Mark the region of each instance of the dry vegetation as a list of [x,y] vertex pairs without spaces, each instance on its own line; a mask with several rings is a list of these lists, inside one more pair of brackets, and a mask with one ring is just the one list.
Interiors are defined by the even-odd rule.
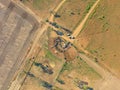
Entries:
[[[65,84],[66,85],[61,85],[57,83],[55,83],[55,85],[63,89],[55,89],[58,90],[79,90],[79,89],[74,81],[77,79],[89,82],[90,86],[93,87],[94,87],[94,83],[95,83],[102,77],[90,67],[79,57],[77,57],[75,48],[71,49],[69,49],[69,53],[66,53],[68,57],[73,58],[73,56],[75,56],[75,60],[64,64],[63,68],[62,68],[62,64],[64,63],[64,61],[58,58],[53,52],[55,52],[55,50],[52,51],[51,48],[52,45],[50,46],[51,43],[53,38],[56,38],[56,34],[53,32],[50,33],[49,28],[48,27],[48,31],[49,33],[43,34],[38,44],[39,48],[43,48],[39,51],[39,53],[35,55],[36,59],[35,57],[33,61],[30,60],[32,59],[28,59],[24,68],[24,69],[20,75],[19,79],[23,78],[23,76],[27,73],[23,72],[26,71],[27,72],[29,67],[30,67],[34,60],[35,60],[35,62],[39,63],[43,63],[47,61],[45,60],[49,61],[49,62],[55,73],[51,76],[46,74],[42,72],[41,68],[34,65],[34,64],[29,72],[35,76],[36,77],[31,77],[28,75],[21,89],[22,90],[44,90],[46,89],[42,87],[41,83],[41,79],[49,82],[52,84],[56,79],[61,67],[62,69],[58,77],[58,79],[64,80]],[[62,26],[69,29],[73,30],[80,22],[88,11],[96,0],[72,0],[67,0],[59,11],[57,12],[60,16],[60,18],[56,18],[55,21],[56,22]],[[60,2],[62,0],[55,0],[57,1],[51,0],[34,0],[30,2],[26,0],[23,0],[23,3],[28,6],[37,14],[42,18],[46,18],[54,8],[56,4]],[[104,18],[107,16],[97,14],[97,10],[95,10],[93,16],[92,14],[90,20],[93,21],[92,19],[95,17],[99,17],[98,18],[94,20],[100,20],[97,22],[103,23],[102,20],[105,19],[104,24],[103,26],[104,28],[103,32],[105,32],[107,27],[110,25],[108,24],[107,23],[107,19]],[[86,31],[88,34],[89,32],[88,27],[85,27],[85,29],[82,33],[83,42],[86,36],[88,37],[90,35],[86,35]],[[91,51],[92,46],[89,46],[94,44],[89,44],[92,43],[89,41],[85,48],[84,44],[81,46],[83,47],[90,51]],[[60,58],[61,57],[64,58],[64,56],[60,54],[58,54]],[[99,24],[95,26],[99,26],[101,24]],[[92,29],[94,31],[90,31],[93,33],[95,31]],[[72,86],[68,88],[69,85],[71,85]],[[77,38],[80,38],[81,40],[81,36]],[[95,16],[96,13],[98,16]],[[90,21],[88,23],[92,24],[90,22]],[[99,5],[98,9],[100,7]],[[91,40],[93,41],[94,40],[90,39]],[[73,23],[74,21],[74,25]]]
[[[65,63],[59,75],[58,79],[64,81],[65,83],[66,84],[62,85],[57,82],[56,85],[57,86],[61,87],[63,90],[79,90],[79,87],[78,89],[76,81],[78,80],[82,80],[88,82],[90,86],[94,87],[95,83],[99,80],[100,80],[101,76],[90,67],[79,57],[75,59],[76,60],[68,63]],[[71,87],[68,87],[69,86]]]
[[77,47],[78,45],[80,46],[87,50],[93,55],[95,56],[99,63],[106,67],[108,69],[119,77],[120,73],[120,59],[120,51],[119,53],[120,49],[120,30],[119,32],[120,27],[119,23],[120,14],[119,9],[120,11],[119,4],[120,0],[110,0],[112,1],[106,0],[101,0],[100,4],[98,6],[93,12],[89,18],[89,19],[85,26],[84,27],[83,31],[80,34],[77,40]]
[[[51,75],[49,75],[45,73],[43,73],[42,69],[40,67],[33,65],[30,71],[28,71],[36,77],[30,77],[32,76],[28,75],[22,87],[21,86],[21,90],[34,90],[32,89],[39,90],[46,90],[46,88],[42,86],[42,81],[40,80],[44,80],[50,83],[52,85],[54,81],[57,83],[54,83],[54,88],[58,88],[54,90],[71,90],[69,89],[79,90],[78,86],[77,88],[77,82],[76,84],[75,80],[81,80],[89,82],[89,85],[92,87],[94,87],[94,84],[98,81],[100,80],[101,76],[90,67],[82,60],[79,56],[74,59],[76,60],[66,63],[65,63],[63,67],[62,66],[64,62],[62,61],[65,61],[60,59],[54,55],[53,54],[53,50],[51,53],[49,50],[48,41],[47,43],[48,39],[47,37],[49,36],[49,38],[54,34],[52,30],[50,34],[50,32],[43,35],[42,39],[40,41],[40,45],[42,41],[43,42],[42,49],[36,57],[35,59],[34,57],[35,62],[40,63],[45,63],[47,59],[48,60],[50,64],[53,68],[53,70],[55,74]],[[26,73],[23,71],[27,71],[31,63],[33,63],[29,58],[26,63],[26,66],[21,74],[19,78],[22,78]],[[64,81],[66,83],[63,85],[59,84],[56,80],[57,79],[59,79]],[[46,36],[46,38],[43,39],[44,36]],[[72,86],[68,88],[69,85],[71,85]],[[59,74],[58,76],[57,78],[57,74]],[[49,27],[48,30],[50,29]],[[75,50],[71,51],[72,52]],[[62,70],[60,69],[62,68]],[[60,70],[60,74],[59,72]]]
[[[42,81],[50,82],[48,83],[52,84],[54,82],[58,74],[61,69],[64,62],[62,62],[64,61],[54,55],[49,49],[48,44],[48,38],[49,34],[48,36],[49,33],[44,33],[41,38],[39,42],[39,43],[41,47],[39,48],[41,48],[39,52],[34,55],[34,59],[32,58],[28,58],[28,60],[26,60],[26,63],[24,67],[19,76],[18,80],[20,81],[25,77],[23,76],[27,75],[26,79],[20,90],[46,90],[46,88],[41,85],[43,84]],[[51,75],[47,74],[49,73],[44,73],[41,67],[39,67],[39,64],[37,67],[37,65],[38,64],[41,63],[44,65],[50,65],[50,66],[52,69],[54,73]],[[30,72],[30,74],[35,75],[33,76],[32,76],[26,73]],[[33,63],[38,63],[35,65],[36,64]],[[58,87],[53,87],[56,88]]]
[[74,30],[75,28],[80,22],[86,14],[87,12],[88,14],[88,12],[96,0],[66,0],[66,1],[61,8],[57,13],[59,16],[60,14],[60,18],[55,18],[55,22],[56,22],[62,26],[71,30]]
[[23,3],[31,9],[32,9],[33,13],[34,12],[39,16],[40,16],[41,19],[45,19],[49,16],[51,11],[55,8],[57,4],[59,4],[61,0],[23,0]]

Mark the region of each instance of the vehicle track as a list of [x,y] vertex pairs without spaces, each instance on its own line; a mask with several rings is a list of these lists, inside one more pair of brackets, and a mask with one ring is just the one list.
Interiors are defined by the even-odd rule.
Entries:
[[[54,10],[55,13],[58,11],[65,2],[67,0],[62,0],[60,3]],[[54,18],[54,14],[52,14],[49,19],[49,21],[53,22]]]
[[77,37],[80,33],[84,26],[90,15],[96,7],[100,1],[101,0],[97,0],[93,6],[91,8],[87,14],[79,25],[74,31],[72,35],[72,36]]
[[[91,67],[98,73],[102,76],[103,79],[102,82],[99,83],[95,90],[119,90],[120,88],[120,80],[115,76],[111,73],[103,68],[97,64],[92,60],[88,58],[88,57],[83,54],[80,54],[80,57]],[[90,15],[93,11],[100,1],[101,0],[97,0],[88,13],[80,24],[74,31],[72,35],[72,36],[77,37],[80,33],[84,26]],[[74,42],[74,39],[72,39],[72,40],[65,36],[63,36],[61,37],[68,41],[72,43]],[[84,52],[87,53],[89,52],[83,49]]]
[[[96,7],[100,1],[101,0],[97,0],[93,5],[89,11],[83,19],[82,21],[74,31],[72,35],[70,35],[76,38],[80,33],[84,26],[90,15]],[[75,39],[71,39],[66,36],[63,36],[61,37],[68,41],[72,43],[73,43]],[[87,51],[86,50],[86,52],[87,52]]]

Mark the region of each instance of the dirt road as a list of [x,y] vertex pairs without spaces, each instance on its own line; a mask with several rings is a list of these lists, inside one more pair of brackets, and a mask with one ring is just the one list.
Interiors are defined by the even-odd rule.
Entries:
[[[70,35],[76,38],[79,34],[83,28],[90,15],[95,8],[98,4],[100,1],[101,0],[97,0],[93,6],[91,8],[87,14],[82,21],[74,31],[72,35]],[[70,38],[66,36],[63,36],[61,37],[68,41],[72,43],[73,43],[75,39],[70,39]],[[87,51],[84,52],[89,53]]]
[[[96,63],[95,64],[94,60],[91,60],[86,56],[82,54],[80,54],[80,57],[91,67],[98,73],[103,77],[103,80],[100,82],[96,84],[95,90],[120,90],[120,80],[109,72],[100,66]],[[84,26],[86,22],[89,17],[89,16],[98,4],[100,1],[101,0],[97,0],[96,2],[90,10],[89,12],[85,17],[78,27],[77,27],[72,35],[72,36],[77,37],[81,31]],[[73,42],[75,40],[70,41],[72,40],[69,41]]]
[[[91,67],[103,77],[103,80],[100,82],[96,84],[95,90],[120,90],[120,80],[113,75],[109,72],[97,64],[93,61],[89,59],[89,58],[82,54],[80,54],[80,57]],[[92,12],[98,4],[100,1],[101,0],[97,0],[96,2],[92,7],[89,12],[85,17],[78,27],[75,29],[72,35],[72,36],[77,37],[81,31],[89,17]],[[74,39],[72,39],[72,40],[65,36],[63,36],[61,37],[68,41],[72,43],[74,42]],[[89,53],[85,50],[82,50],[86,52],[84,53]]]
[[[39,28],[39,29],[37,33],[35,39],[29,52],[29,54],[27,56],[31,55],[34,52],[34,49],[35,49],[36,45],[38,44],[38,42],[41,37],[42,34],[46,31],[49,25],[48,24],[44,24],[45,25]],[[12,85],[10,86],[9,90],[19,90],[20,87],[22,86],[18,83],[18,81],[17,81],[17,77],[16,80],[12,83]],[[54,9],[54,12],[57,12],[62,5],[66,0],[62,0],[58,6]],[[54,15],[52,13],[51,16],[49,18],[50,21],[53,21],[54,18]],[[21,69],[22,70],[23,67]],[[16,2],[19,3],[19,2]],[[24,6],[24,5],[21,5]],[[24,65],[23,65],[24,66]]]
[[[43,25],[45,26],[39,29],[42,29],[38,31],[35,39],[31,49],[29,53],[32,53],[34,49],[37,44],[37,43],[39,40],[39,39],[41,36],[47,29],[49,25],[47,24],[45,25]],[[62,5],[66,0],[62,0],[58,6],[54,9],[54,12],[57,12]],[[53,21],[54,17],[54,15],[52,13],[51,16],[49,18],[50,21]]]
[[[66,0],[62,0],[60,3],[54,10],[55,13],[59,10]],[[54,14],[51,14],[50,19],[49,17],[49,21],[53,22],[54,18]]]
[[72,36],[77,37],[83,28],[90,15],[95,8],[98,4],[100,1],[101,0],[97,0],[93,6],[91,8],[85,17],[77,28],[75,29],[73,34],[72,35]]
[[96,63],[95,64],[94,60],[92,60],[83,54],[80,54],[80,57],[91,67],[98,73],[103,77],[103,80],[100,82],[96,84],[95,90],[120,90],[120,80],[113,75],[109,72],[100,66]]

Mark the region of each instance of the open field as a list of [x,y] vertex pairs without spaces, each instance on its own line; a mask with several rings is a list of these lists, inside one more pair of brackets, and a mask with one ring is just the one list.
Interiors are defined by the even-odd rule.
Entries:
[[40,16],[40,18],[44,20],[44,19],[48,18],[48,17],[51,13],[49,12],[53,11],[53,10],[56,6],[56,5],[60,3],[61,0],[30,0],[32,1],[28,0],[23,0],[22,2],[32,10],[33,12],[39,16]]
[[[88,82],[90,88],[91,86],[95,90],[119,90],[120,86],[120,80],[115,76],[119,76],[119,49],[119,43],[117,42],[119,39],[119,31],[116,31],[120,28],[117,19],[119,16],[117,12],[119,7],[118,0],[116,0],[117,4],[114,1],[94,0],[92,2],[88,0],[81,0],[78,4],[78,0],[66,0],[62,0],[59,4],[54,10],[56,12],[51,12],[51,16],[46,14],[45,17],[41,15],[42,19],[49,17],[46,21],[43,26],[42,31],[39,31],[37,35],[33,45],[29,47],[29,51],[25,58],[25,62],[21,69],[20,68],[19,74],[15,77],[9,90],[48,90],[46,89],[53,90],[81,90],[78,86],[78,81],[82,80],[83,81]],[[28,2],[24,0],[22,1],[37,13],[41,14],[43,9],[43,14],[47,13],[49,13],[47,8],[52,4],[52,0],[45,1],[41,0],[35,0]],[[6,47],[1,56],[3,60],[5,52],[9,55],[9,47]],[[17,28],[21,27],[22,20],[17,19],[15,19],[17,24],[16,27]],[[9,14],[5,15],[6,19],[8,16],[8,19],[3,20],[4,22],[9,21],[10,16],[15,14],[12,12],[9,16]],[[58,25],[55,23],[51,23],[55,20],[59,24],[64,27],[64,32],[61,27],[53,27]],[[75,29],[75,31],[69,35],[65,35],[69,32],[65,29],[71,29],[71,30]],[[11,36],[11,40],[8,40],[11,33],[7,33],[8,37],[5,38],[10,42],[15,39]],[[78,11],[79,6],[81,6],[83,11],[80,14]],[[17,31],[13,31],[12,36],[16,35]],[[22,14],[22,19],[26,16],[26,14]],[[48,7],[41,6],[47,3]],[[17,55],[17,49],[16,51],[12,48],[16,55]],[[61,21],[61,25],[59,21],[62,17],[63,19]],[[18,12],[14,12],[18,14],[19,10],[16,9],[12,11],[18,10]],[[117,15],[116,19],[112,17]],[[58,15],[57,19],[54,14]],[[88,87],[83,85],[83,88]],[[73,35],[74,39],[70,37]],[[93,5],[94,1],[97,2]],[[54,5],[49,8],[55,7]],[[75,16],[79,14],[81,16]],[[56,87],[58,89],[52,89]],[[65,13],[68,11],[67,15]],[[68,21],[63,21],[66,19]],[[26,33],[28,31],[25,29]],[[20,46],[22,44],[19,44],[19,48]],[[6,12],[9,13],[9,10]],[[85,51],[90,53],[83,52]],[[114,13],[112,13],[113,11],[114,9]],[[25,23],[25,25],[29,25]],[[84,7],[83,9],[82,4]],[[69,25],[72,24],[73,26]],[[77,29],[74,28],[77,27]]]
[[118,3],[120,2],[119,0],[112,1],[114,0],[109,1],[107,0],[101,0],[100,4],[99,5],[93,12],[90,16],[88,21],[85,25],[82,32],[80,34],[76,41],[78,47],[78,45],[89,51],[92,55],[96,57],[95,60],[96,60],[103,66],[109,70],[120,78],[120,65],[119,67],[120,62],[119,58],[120,52],[119,54],[120,46],[119,48],[120,42],[119,44],[120,38],[120,33],[119,29],[120,29],[119,23],[120,23],[118,19],[120,18],[120,12],[118,12],[120,8]]
[[22,62],[22,58],[23,58],[27,50],[31,40],[34,36],[34,34],[37,29],[39,24],[35,18],[34,18],[28,13],[14,3],[9,1],[9,0],[5,2],[4,0],[0,0],[0,73],[0,90],[5,90],[7,89],[9,84],[13,77],[13,76],[18,69]]
[[[78,80],[82,80],[85,81],[89,83],[89,86],[94,87],[95,83],[99,81],[101,78],[101,77],[95,70],[90,67],[89,66],[86,62],[84,62],[82,58],[79,57],[77,58],[73,61],[71,62],[65,63],[58,77],[58,80],[61,80],[65,82],[65,84],[63,85],[57,82],[56,83],[55,85],[59,87],[61,87],[62,90],[79,90],[79,87],[78,89],[77,85],[76,81]],[[71,87],[68,87],[69,86]]]
[[[43,80],[51,84],[55,84],[54,83],[61,69],[64,62],[64,60],[59,59],[59,58],[52,54],[48,47],[47,37],[46,35],[48,34],[44,33],[41,37],[38,43],[39,43],[41,47],[37,49],[39,49],[39,50],[37,54],[35,54],[34,59],[30,58],[27,59],[24,68],[23,68],[18,76],[17,80],[16,80],[18,83],[18,88],[20,84],[22,84],[23,85],[21,86],[20,85],[20,90],[32,90],[34,89],[39,90],[43,89],[41,90],[46,90],[46,88],[45,88],[41,85],[41,81],[43,81]],[[36,64],[42,63],[44,65],[50,65],[50,66],[52,69],[54,73],[52,74],[44,73],[41,67],[40,67],[33,63],[38,63]],[[26,74],[25,72],[29,72],[33,74],[36,77],[32,77],[29,75],[28,74],[26,78],[25,81],[23,80]],[[12,90],[16,90],[17,88],[13,88],[15,89],[9,89]],[[17,83],[16,86],[14,87],[17,87]],[[42,42],[44,43],[41,43]],[[25,83],[23,84],[22,83]]]
[[[43,61],[45,58],[49,58],[46,60],[50,60],[50,63],[54,64],[54,63],[59,65],[55,65],[55,72],[52,76],[52,78],[50,77],[49,76],[47,80],[51,81],[55,81],[53,80],[59,75],[56,75],[60,73],[59,72],[61,69],[62,65],[61,61],[57,62],[59,61],[55,60],[56,59],[55,57],[57,56],[52,55],[54,56],[50,56],[53,54],[49,51],[47,50],[43,50],[45,49],[43,48],[48,49],[48,45],[47,44],[43,45],[43,43],[48,43],[46,39],[48,37],[44,34],[46,33],[44,32],[43,31],[42,34],[38,34],[39,36],[38,35],[36,40],[35,38],[35,42],[33,46],[28,49],[30,49],[30,53],[28,54],[26,59],[28,59],[24,65],[20,70],[19,72],[20,72],[15,78],[15,80],[13,80],[12,84],[9,90],[13,90],[24,89],[26,88],[29,89],[29,87],[24,86],[24,84],[27,80],[28,82],[28,83],[25,84],[29,84],[28,75],[25,73],[24,74],[24,69],[27,73],[28,70],[28,72],[32,70],[33,71],[38,73],[42,73],[44,72],[34,71],[34,67],[35,68],[33,65],[35,64],[33,62],[37,59],[32,59],[34,56],[34,58],[40,55],[37,54],[41,53],[40,54],[42,53],[42,57],[44,57]],[[45,32],[46,30],[48,27],[47,25],[46,25],[42,28]],[[58,8],[54,10],[56,10],[59,9],[60,6],[61,5],[58,5],[59,7],[56,7]],[[39,62],[43,63],[41,59],[39,58],[40,61]],[[51,61],[51,59],[54,59],[55,62],[51,62],[54,60]],[[51,15],[50,19],[52,20],[53,18]],[[31,60],[33,61],[29,63],[30,60]],[[63,2],[59,3],[62,4],[62,3]],[[40,68],[39,66],[38,69]],[[44,75],[42,76],[45,77]],[[40,32],[38,32],[40,33],[42,32]],[[39,77],[41,78],[42,78],[42,77]],[[44,78],[42,79],[46,79]],[[22,84],[22,88],[21,86]]]
[[[71,83],[72,87],[68,89],[69,90],[70,89],[74,89],[76,90],[76,88],[79,89],[75,84],[74,81],[76,79],[84,80],[85,82],[85,80],[90,83],[91,87],[93,87],[95,82],[96,82],[101,78],[99,74],[96,72],[90,67],[82,60],[81,61],[80,57],[76,58],[75,60],[71,62],[68,62],[68,64],[64,66],[63,67],[62,69],[62,67],[63,63],[64,65],[64,61],[65,60],[61,57],[63,59],[63,60],[61,60],[57,59],[55,55],[53,55],[53,51],[48,51],[54,46],[54,42],[51,47],[50,44],[51,44],[51,40],[49,44],[49,40],[53,39],[54,38],[58,37],[53,31],[49,31],[50,29],[48,28],[48,40],[44,39],[47,37],[46,35],[42,35],[44,36],[40,38],[43,40],[44,41],[42,41],[41,40],[39,44],[41,45],[42,42],[45,41],[43,42],[48,43],[43,45],[42,46],[42,51],[40,51],[40,54],[42,55],[36,57],[35,61],[38,63],[45,63],[47,61],[51,66],[52,64],[54,73],[53,75],[48,75],[47,73],[43,73],[43,72],[40,67],[38,67],[34,65],[33,64],[29,71],[31,73],[41,80],[41,79],[46,81],[49,82],[49,83],[59,87],[60,88],[62,87],[58,85],[58,83],[56,84],[57,80],[56,82],[57,75],[59,79],[61,77],[62,77],[66,80],[63,80],[67,83],[63,86],[63,90],[67,90],[67,88],[67,87],[69,84],[68,80],[69,81],[70,79],[70,85]],[[36,78],[30,78],[28,74],[24,82],[24,83],[21,88],[21,90],[29,90],[34,88],[32,87],[36,87],[36,89],[40,89],[42,88],[43,90],[45,89],[41,87],[41,84],[39,87],[39,81],[38,83],[37,81]],[[75,50],[71,48],[71,50],[70,48],[66,54],[70,54],[65,56],[72,58],[75,56],[76,57],[76,55],[72,55],[72,53],[77,53],[76,50]],[[70,69],[70,71],[65,70],[65,73],[64,70],[61,71],[60,73],[60,70],[65,68]],[[26,63],[26,66],[24,70],[24,71],[28,70],[28,66]],[[29,84],[34,82],[37,82],[37,83],[33,84]],[[66,74],[66,77],[65,78],[62,76],[65,76]],[[73,74],[76,74],[74,77]],[[57,51],[58,53],[57,53],[58,55],[59,51]],[[24,72],[21,73],[25,74]],[[58,57],[60,57],[61,56],[57,56]],[[63,75],[64,73],[65,75]],[[69,75],[70,73],[70,77]],[[46,49],[43,49],[44,48]]]
[[77,28],[77,26],[81,21],[84,17],[89,11],[92,6],[96,0],[66,0],[66,2],[62,5],[61,9],[58,9],[60,10],[56,13],[61,16],[57,18],[55,18],[55,22],[56,22],[60,25],[71,30],[75,29],[76,26]]
[[[82,59],[82,58],[79,57],[75,59],[76,60],[71,62],[65,63],[63,67],[60,66],[62,66],[61,63],[62,65],[62,60],[57,59],[54,55],[51,54],[51,56],[47,51],[46,55],[44,51],[43,51],[44,50],[40,51],[39,57],[35,58],[35,62],[40,63],[46,63],[46,60],[50,61],[49,62],[51,66],[52,64],[54,73],[53,75],[49,75],[49,74],[43,72],[41,68],[38,66],[33,65],[30,71],[29,72],[33,74],[36,77],[30,77],[32,76],[28,75],[23,85],[20,90],[32,90],[34,89],[39,90],[43,89],[41,90],[46,90],[46,88],[42,86],[41,81],[42,80],[49,82],[51,84],[56,87],[56,86],[60,88],[60,89],[61,90],[73,90],[71,89],[79,90],[78,86],[77,88],[77,83],[74,81],[79,80],[83,80],[89,82],[89,84],[92,88],[93,87],[95,86],[93,85],[101,79],[101,76],[85,63]],[[56,81],[57,79],[62,80],[66,83],[63,85],[62,85]],[[23,72],[26,71],[28,66],[26,66],[26,69],[24,69],[19,78],[19,81],[22,76],[22,74],[26,74]],[[70,85],[72,86],[68,88],[68,85]],[[60,72],[59,74],[59,70],[61,70]],[[45,54],[45,58],[44,55],[44,53]],[[58,74],[60,75],[55,75]],[[59,90],[59,89],[55,89],[58,90]],[[28,63],[30,63],[29,61]],[[61,69],[62,67],[62,71]]]

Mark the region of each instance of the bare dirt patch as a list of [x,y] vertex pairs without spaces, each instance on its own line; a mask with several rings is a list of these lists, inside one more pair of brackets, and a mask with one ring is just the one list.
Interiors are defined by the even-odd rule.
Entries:
[[67,49],[64,53],[65,57],[67,61],[71,61],[75,59],[78,55],[78,54],[77,50],[73,47],[71,45],[71,47]]

